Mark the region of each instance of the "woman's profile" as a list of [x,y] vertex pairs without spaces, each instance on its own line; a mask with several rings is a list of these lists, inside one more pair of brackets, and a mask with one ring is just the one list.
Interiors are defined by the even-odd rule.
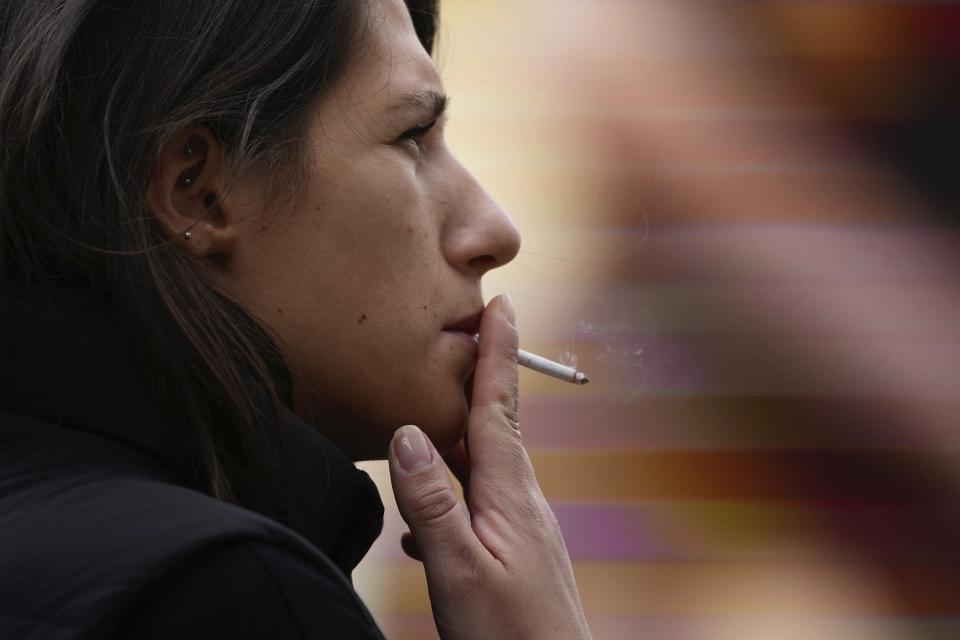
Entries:
[[[407,553],[423,562],[438,632],[442,638],[589,638],[562,532],[537,483],[520,435],[517,402],[517,329],[508,295],[483,305],[481,277],[516,256],[521,240],[513,223],[450,152],[442,138],[447,97],[431,55],[438,14],[435,0],[158,2],[154,0],[12,0],[0,5],[0,636],[4,638],[377,638],[383,635],[352,587],[350,574],[382,529],[383,506],[374,484],[353,462],[387,458],[400,511],[412,531],[401,541]],[[463,484],[465,501],[456,497],[446,466]]]

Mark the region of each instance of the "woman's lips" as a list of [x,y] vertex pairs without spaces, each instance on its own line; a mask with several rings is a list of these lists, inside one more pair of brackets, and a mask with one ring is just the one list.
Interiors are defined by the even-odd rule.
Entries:
[[484,309],[481,303],[476,311],[445,327],[444,330],[451,331],[461,331],[470,333],[471,335],[475,333],[479,330]]
[[479,349],[478,345],[474,338],[472,333],[456,330],[444,330],[444,332],[453,336],[465,346],[469,350],[473,353],[478,353]]
[[[463,331],[453,330],[444,330],[443,333],[449,334],[470,353],[475,362],[479,352],[479,346],[477,342],[474,338],[474,334]],[[465,383],[464,388],[468,406],[472,407],[472,395],[475,367],[475,363]]]

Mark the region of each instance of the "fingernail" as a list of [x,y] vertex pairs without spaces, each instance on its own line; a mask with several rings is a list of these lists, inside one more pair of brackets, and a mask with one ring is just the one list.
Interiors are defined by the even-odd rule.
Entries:
[[515,312],[509,292],[501,295],[501,301],[503,309],[507,316],[510,322],[515,326],[516,322]]
[[412,472],[431,464],[431,454],[430,449],[426,441],[426,437],[420,429],[414,425],[406,425],[397,430],[393,438],[393,448],[401,466],[406,472]]

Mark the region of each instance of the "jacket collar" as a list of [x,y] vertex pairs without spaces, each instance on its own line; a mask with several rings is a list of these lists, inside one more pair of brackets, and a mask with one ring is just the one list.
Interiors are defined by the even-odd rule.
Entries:
[[[169,470],[176,483],[198,490],[190,435],[162,422],[156,414],[137,368],[125,346],[119,323],[105,309],[83,310],[57,302],[24,302],[8,293],[0,292],[0,412],[33,416],[69,429],[76,429],[117,442],[152,457]],[[318,431],[287,410],[284,423],[279,427],[286,488],[267,491],[257,503],[240,505],[283,523],[316,545],[349,576],[382,530],[384,508],[377,488],[366,473],[356,468],[347,455]]]

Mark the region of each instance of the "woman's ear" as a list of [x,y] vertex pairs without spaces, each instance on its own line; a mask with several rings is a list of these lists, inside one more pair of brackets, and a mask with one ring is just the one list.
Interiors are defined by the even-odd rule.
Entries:
[[158,159],[151,172],[146,194],[146,203],[150,212],[184,248],[199,257],[229,254],[235,249],[238,236],[236,221],[223,199],[224,168],[221,144],[209,130],[203,127],[190,127],[174,137],[162,148]]

